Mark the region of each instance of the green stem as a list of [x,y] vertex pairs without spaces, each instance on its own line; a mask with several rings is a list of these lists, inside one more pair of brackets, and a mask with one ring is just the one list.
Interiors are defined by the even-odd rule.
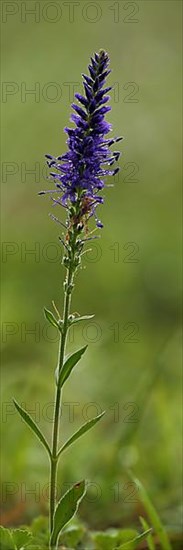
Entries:
[[[58,438],[60,418],[61,396],[61,390],[57,384],[54,416],[53,432],[52,449],[51,463],[50,484],[50,534],[52,533],[53,527],[53,521],[55,508],[56,498],[56,487],[57,471],[58,461],[57,454]],[[67,274],[65,294],[64,299],[64,304],[63,325],[61,337],[60,341],[59,356],[59,373],[63,366],[65,350],[67,336],[68,326],[68,320],[70,308],[72,286],[74,273],[73,264],[71,261]]]

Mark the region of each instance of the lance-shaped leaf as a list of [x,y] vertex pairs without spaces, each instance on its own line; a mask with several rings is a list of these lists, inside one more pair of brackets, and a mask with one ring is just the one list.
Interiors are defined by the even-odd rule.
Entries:
[[45,308],[44,309],[44,314],[49,323],[55,327],[60,331],[61,331],[61,324],[57,320],[53,314],[52,312]]
[[75,352],[68,358],[64,364],[59,376],[58,383],[59,387],[61,388],[69,376],[75,365],[77,364],[81,357],[84,353],[88,346],[87,345]]
[[77,323],[81,321],[87,321],[91,319],[95,316],[95,314],[91,314],[89,315],[85,315],[81,316],[77,315],[79,316],[70,315],[69,320],[70,325]]
[[83,479],[82,481],[77,483],[70,488],[59,501],[56,507],[54,515],[53,529],[50,540],[50,546],[53,547],[57,545],[57,541],[60,533],[63,528],[69,521],[73,517],[77,510],[80,502],[84,495],[86,491],[85,482]]
[[28,425],[32,430],[44,446],[46,449],[49,455],[50,456],[51,456],[51,452],[47,441],[46,440],[44,436],[36,424],[27,412],[17,403],[15,399],[13,399],[14,404],[17,410],[22,418]]
[[102,418],[105,413],[105,411],[103,411],[103,412],[94,418],[88,421],[79,428],[66,442],[61,448],[58,452],[57,458],[61,453],[73,443],[85,433],[89,430]]
[[145,509],[150,521],[154,528],[156,532],[159,539],[160,544],[163,550],[171,550],[171,547],[168,536],[164,527],[153,504],[152,503],[144,487],[141,482],[137,479],[129,472],[129,474],[132,479],[136,484],[138,488],[139,492],[139,497]]

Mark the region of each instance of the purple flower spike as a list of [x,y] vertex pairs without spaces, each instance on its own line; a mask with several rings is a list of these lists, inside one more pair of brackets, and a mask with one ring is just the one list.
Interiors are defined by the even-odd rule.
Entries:
[[115,175],[119,169],[111,170],[111,165],[119,159],[120,154],[117,150],[112,154],[110,150],[110,146],[122,138],[105,139],[105,135],[111,130],[111,125],[105,120],[105,116],[112,108],[105,105],[111,97],[107,94],[111,89],[111,87],[106,87],[106,79],[110,72],[108,69],[109,61],[108,55],[104,50],[100,50],[99,54],[95,53],[88,68],[89,70],[89,75],[83,75],[84,83],[83,81],[85,96],[76,92],[75,97],[79,104],[71,103],[75,113],[71,115],[71,121],[75,124],[74,128],[65,128],[65,131],[68,135],[67,143],[68,147],[68,151],[63,155],[56,158],[51,155],[46,155],[48,166],[57,171],[55,173],[51,172],[51,176],[59,189],[60,194],[54,203],[61,204],[70,211],[70,216],[73,209],[77,203],[77,214],[79,205],[80,213],[77,219],[78,223],[85,221],[94,215],[97,227],[103,227],[103,224],[96,217],[95,210],[98,204],[103,202],[98,194],[105,185],[103,180],[103,176]]

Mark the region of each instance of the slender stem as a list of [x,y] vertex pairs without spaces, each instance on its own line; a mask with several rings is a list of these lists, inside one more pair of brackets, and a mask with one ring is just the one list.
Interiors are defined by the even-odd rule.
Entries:
[[[77,239],[78,233],[76,225],[70,233],[69,238],[70,247],[66,261],[67,273],[66,280],[64,285],[65,289],[64,296],[64,307],[62,331],[60,341],[58,363],[58,378],[59,380],[59,375],[63,367],[64,361],[65,350],[69,325],[68,321],[70,310],[71,296],[73,288],[73,282],[74,274],[78,265],[76,259]],[[54,415],[53,432],[51,462],[50,483],[50,538],[53,530],[53,524],[56,500],[56,491],[57,471],[58,461],[57,450],[60,419],[61,399],[61,389],[58,382],[56,390],[55,405]],[[51,545],[51,538],[50,543]]]
[[[61,390],[57,384],[54,416],[53,432],[52,449],[51,465],[50,482],[50,534],[52,533],[53,527],[53,520],[55,508],[56,496],[56,487],[57,469],[58,463],[57,452],[58,438],[60,418],[61,396]],[[61,337],[60,342],[58,366],[59,364],[59,373],[63,366],[65,350],[67,336],[68,326],[68,320],[70,308],[72,284],[73,280],[74,272],[72,263],[71,262],[67,273],[66,286],[64,300],[64,304],[63,325]]]

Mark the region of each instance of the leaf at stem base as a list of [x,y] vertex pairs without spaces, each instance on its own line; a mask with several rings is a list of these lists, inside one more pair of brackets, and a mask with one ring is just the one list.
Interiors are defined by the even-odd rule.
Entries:
[[66,525],[75,514],[78,508],[80,502],[84,496],[86,491],[86,484],[84,479],[71,487],[64,495],[57,504],[54,515],[53,529],[50,540],[50,547],[57,547],[57,543],[59,535],[64,526]]

